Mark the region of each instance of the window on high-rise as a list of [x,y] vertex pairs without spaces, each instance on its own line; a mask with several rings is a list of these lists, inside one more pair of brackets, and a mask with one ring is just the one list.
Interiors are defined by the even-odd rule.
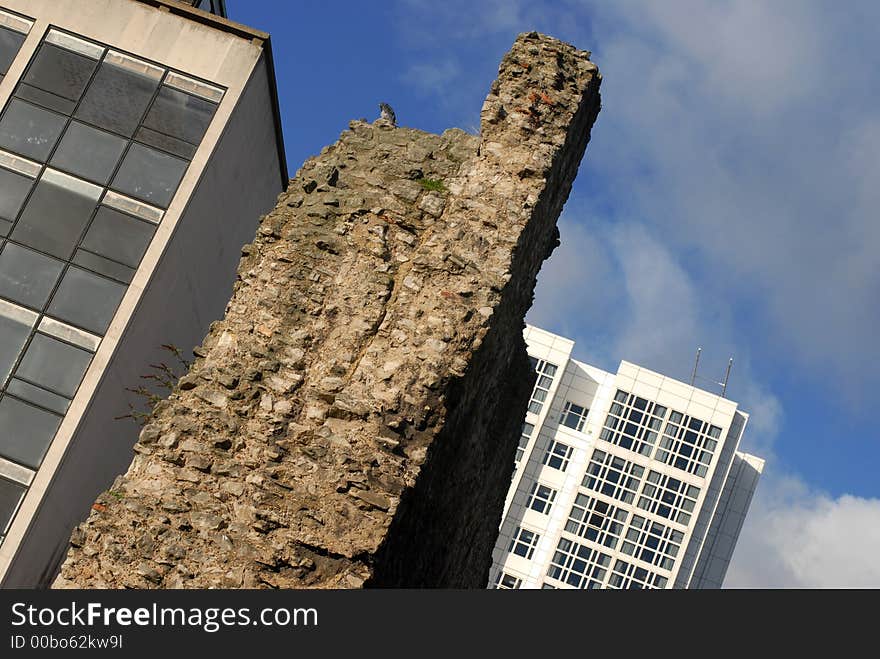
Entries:
[[524,422],[515,455],[515,466],[518,466],[523,457],[532,433],[534,430],[534,425],[527,422]]
[[565,538],[561,538],[558,544],[547,573],[548,577],[577,588],[586,589],[597,589],[601,588],[611,561],[611,557],[597,549],[577,543]]
[[560,420],[561,424],[577,431],[582,431],[588,414],[589,410],[583,406],[578,405],[569,401],[566,401]]
[[604,426],[600,434],[600,439],[645,456],[650,456],[653,451],[661,425],[668,408],[618,389],[605,421]]
[[668,582],[667,578],[663,576],[639,566],[634,565],[622,560],[617,560],[608,581],[608,587],[615,589],[661,589],[665,587]]
[[528,530],[518,526],[508,548],[509,552],[520,556],[527,559],[531,559],[540,537],[537,533]]
[[701,477],[706,475],[719,440],[722,429],[694,417],[688,416],[672,410],[656,453],[655,459],[674,467]]
[[557,366],[546,361],[530,357],[530,361],[537,374],[537,379],[535,383],[528,407],[528,411],[536,414],[540,414],[549,393],[555,374],[557,370]]
[[508,574],[502,571],[498,575],[496,579],[495,586],[496,589],[519,589],[521,585],[522,581],[521,579]]
[[626,509],[608,503],[594,496],[578,493],[573,504],[564,529],[568,532],[602,545],[612,550],[616,547],[623,531],[628,513]]
[[641,466],[609,453],[596,449],[592,455],[582,482],[582,487],[627,503],[633,502],[641,482],[645,470]]
[[543,464],[561,471],[565,471],[569,463],[570,458],[573,452],[573,447],[556,440],[552,440],[544,455]]
[[622,553],[632,556],[646,563],[657,566],[666,570],[672,570],[684,537],[683,533],[658,522],[652,521],[638,515],[634,515],[631,521],[621,548]]
[[545,514],[549,514],[550,509],[557,493],[557,491],[545,485],[535,482],[531,488],[527,502],[527,507],[540,513]]
[[689,524],[701,489],[680,479],[651,470],[648,475],[647,480],[638,501],[638,507],[651,513],[671,520],[685,526]]

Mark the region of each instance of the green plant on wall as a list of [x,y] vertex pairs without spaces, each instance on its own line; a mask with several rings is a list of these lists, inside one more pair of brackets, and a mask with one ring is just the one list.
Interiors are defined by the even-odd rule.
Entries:
[[446,189],[441,179],[422,178],[417,180],[424,190],[441,192],[446,191]]
[[184,358],[180,349],[174,345],[164,344],[160,347],[167,352],[174,358],[170,365],[164,361],[149,365],[150,372],[139,377],[148,382],[135,387],[126,387],[126,391],[133,393],[142,400],[146,409],[140,409],[132,403],[128,404],[129,410],[127,414],[114,418],[119,419],[131,418],[141,425],[145,425],[155,405],[166,397],[174,388],[180,378],[188,370],[192,362]]

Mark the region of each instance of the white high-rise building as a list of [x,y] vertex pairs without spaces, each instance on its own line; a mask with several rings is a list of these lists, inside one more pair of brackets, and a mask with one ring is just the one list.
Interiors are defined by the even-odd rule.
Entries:
[[490,575],[490,586],[501,588],[720,588],[765,461],[737,450],[748,418],[735,402],[622,360],[616,374],[571,359],[573,341],[534,327],[525,328],[528,351],[538,375],[525,420]]

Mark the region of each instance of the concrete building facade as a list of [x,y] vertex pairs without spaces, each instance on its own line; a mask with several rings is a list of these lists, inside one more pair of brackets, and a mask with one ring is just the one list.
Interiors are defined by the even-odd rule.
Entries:
[[622,360],[616,374],[571,359],[574,342],[529,325],[524,333],[537,378],[525,420],[490,575],[491,588],[720,588],[763,466],[763,459],[738,451],[748,416],[737,403]]
[[233,286],[241,245],[252,240],[259,216],[272,207],[287,178],[268,35],[227,21],[222,1],[98,0],[0,0],[0,355],[0,582],[5,587],[29,587],[49,584],[66,550],[71,529],[86,516],[93,501],[130,464],[138,427],[126,414],[150,365],[168,359],[161,346],[177,346],[186,352],[203,338],[210,323],[222,316]]

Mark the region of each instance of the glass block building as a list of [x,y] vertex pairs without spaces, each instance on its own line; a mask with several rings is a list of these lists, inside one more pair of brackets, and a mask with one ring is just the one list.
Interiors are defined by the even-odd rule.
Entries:
[[227,21],[221,0],[0,0],[0,582],[4,587],[45,585],[52,579],[74,525],[87,516],[90,504],[130,463],[138,426],[127,414],[149,366],[167,360],[163,345],[189,350],[203,338],[211,321],[221,317],[231,292],[242,244],[251,241],[259,216],[271,208],[287,181],[269,35]]
[[527,325],[525,339],[537,376],[516,454],[515,466],[493,559],[489,586],[497,588],[720,588],[764,464],[763,460],[738,450],[748,416],[734,402],[622,360],[615,374],[571,359],[573,341]]

